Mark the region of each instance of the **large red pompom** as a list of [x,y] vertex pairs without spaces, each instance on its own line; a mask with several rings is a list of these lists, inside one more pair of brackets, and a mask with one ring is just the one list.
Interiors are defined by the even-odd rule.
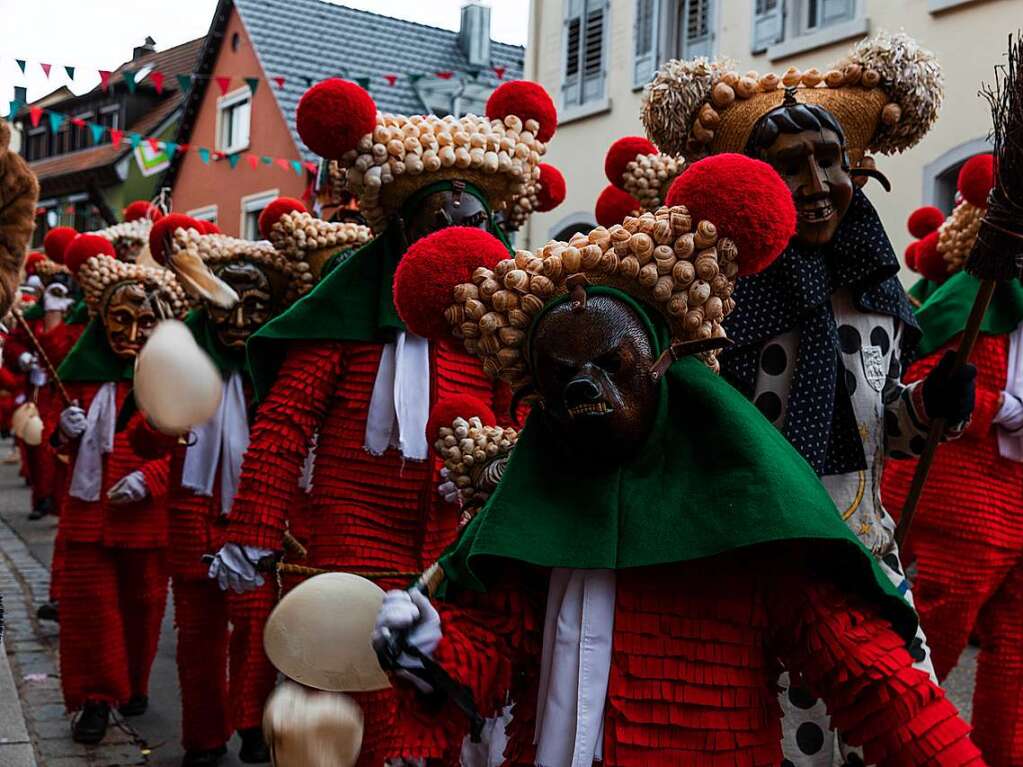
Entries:
[[355,83],[339,78],[332,78],[316,84],[305,92],[298,104],[296,115],[296,128],[304,143],[315,153],[324,158],[338,160],[349,151],[355,149],[360,139],[373,131],[376,126],[377,107],[370,95]]
[[917,259],[918,255],[919,241],[911,241],[904,251],[904,261],[908,269],[912,271],[917,271]]
[[674,181],[667,195],[666,205],[685,205],[692,215],[694,227],[702,219],[714,224],[720,237],[729,237],[738,247],[739,277],[763,271],[784,251],[796,230],[796,213],[791,192],[771,166],[761,161],[737,154],[725,153],[706,158],[693,164]]
[[155,222],[164,216],[163,212],[156,206],[145,200],[135,200],[123,209],[123,221],[128,222],[140,219],[149,219]]
[[434,339],[449,337],[451,331],[443,313],[453,302],[453,289],[458,284],[470,282],[473,272],[480,267],[495,268],[498,262],[511,256],[504,245],[492,235],[482,230],[463,227],[449,227],[436,232],[414,243],[408,250],[397,267],[393,287],[394,302],[401,319],[412,332],[425,338]]
[[927,279],[940,284],[944,282],[949,276],[948,265],[938,250],[938,235],[936,231],[929,234],[918,242],[916,250],[916,270]]
[[907,226],[911,235],[917,239],[921,239],[939,227],[945,221],[945,214],[938,208],[934,206],[922,206],[911,213],[907,221]]
[[35,251],[29,253],[26,257],[24,264],[25,275],[34,275],[36,272],[36,267],[42,262],[47,260],[47,255],[41,252]]
[[300,200],[289,197],[278,197],[271,202],[260,214],[258,221],[259,232],[264,239],[269,239],[270,232],[274,224],[286,213],[295,211],[300,212],[307,212],[306,205]]
[[173,232],[179,228],[188,229],[193,229],[205,234],[200,222],[186,215],[177,213],[171,213],[153,224],[149,237],[149,246],[152,257],[161,265],[166,265],[166,255],[164,251],[164,241],[172,236]]
[[467,420],[472,417],[479,417],[484,426],[495,426],[498,422],[492,409],[479,399],[470,395],[453,395],[440,400],[435,404],[431,411],[426,429],[426,435],[431,447],[438,438],[439,429],[445,426],[450,427],[453,421],[460,417]]
[[195,223],[197,227],[202,234],[220,234],[221,231],[216,223],[206,220],[196,220]]
[[65,226],[59,226],[49,231],[44,238],[44,247],[47,257],[52,261],[59,263],[64,263],[65,252],[69,244],[78,236],[78,232],[74,228]]
[[564,177],[560,171],[550,164],[540,163],[539,168],[540,172],[539,185],[537,193],[538,205],[536,209],[540,212],[547,212],[554,209],[564,201],[566,194],[566,183]]
[[989,153],[974,156],[965,162],[959,172],[957,183],[957,189],[964,199],[977,207],[986,208],[988,195],[994,184],[994,156]]
[[640,211],[641,205],[636,199],[626,192],[613,185],[608,185],[598,197],[595,206],[595,217],[599,225],[606,227],[610,227],[621,223],[626,217],[636,215]]
[[634,160],[639,155],[657,154],[658,150],[650,141],[643,137],[637,136],[627,136],[619,139],[612,144],[605,157],[605,173],[610,183],[620,188],[622,187],[624,172],[628,163]]
[[502,120],[509,115],[515,115],[524,122],[528,119],[535,119],[540,126],[535,137],[540,141],[546,143],[553,137],[557,127],[557,111],[553,101],[544,88],[535,82],[523,80],[516,80],[504,83],[494,90],[487,102],[485,111],[488,118],[492,120]]
[[74,239],[65,251],[65,266],[76,276],[82,265],[92,257],[103,254],[116,258],[116,251],[110,241],[98,235],[92,234],[81,234]]

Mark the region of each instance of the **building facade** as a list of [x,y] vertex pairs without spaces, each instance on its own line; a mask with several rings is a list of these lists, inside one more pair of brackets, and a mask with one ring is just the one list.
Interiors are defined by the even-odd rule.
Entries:
[[661,62],[674,57],[689,58],[702,55],[736,60],[738,69],[782,72],[790,66],[821,68],[841,57],[857,40],[874,32],[904,30],[939,57],[945,77],[945,101],[936,125],[918,146],[902,155],[877,158],[878,166],[892,180],[893,192],[886,194],[875,181],[865,188],[878,208],[898,252],[910,241],[904,224],[911,210],[922,204],[935,204],[950,212],[959,165],[970,156],[989,149],[990,111],[977,92],[983,82],[992,82],[994,65],[1002,62],[1009,32],[1015,31],[1023,17],[1023,0],[547,0],[532,3],[525,76],[538,80],[554,95],[559,106],[559,129],[549,148],[547,160],[562,170],[569,184],[566,202],[554,212],[534,216],[525,235],[532,246],[582,225],[592,224],[595,198],[607,183],[603,169],[604,152],[619,136],[644,134],[639,118],[642,89]]

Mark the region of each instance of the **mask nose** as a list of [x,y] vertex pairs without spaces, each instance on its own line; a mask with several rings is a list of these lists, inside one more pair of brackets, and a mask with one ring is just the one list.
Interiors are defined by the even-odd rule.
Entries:
[[589,377],[581,376],[569,382],[565,389],[564,396],[566,404],[569,407],[585,404],[591,404],[601,401],[602,397],[601,389]]

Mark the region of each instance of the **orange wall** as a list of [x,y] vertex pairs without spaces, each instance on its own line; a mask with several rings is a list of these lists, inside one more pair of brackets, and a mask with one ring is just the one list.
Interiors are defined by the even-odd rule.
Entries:
[[[307,183],[305,171],[300,178],[292,169],[285,170],[276,165],[259,164],[254,170],[244,156],[248,153],[297,160],[301,159],[272,91],[275,86],[267,80],[237,11],[232,7],[212,76],[232,76],[228,94],[247,85],[242,78],[256,76],[261,78],[252,102],[249,146],[232,171],[226,159],[212,160],[205,165],[193,149],[185,154],[173,191],[173,209],[181,213],[214,204],[218,205],[217,222],[223,233],[236,236],[241,232],[241,197],[277,189],[280,195],[301,198]],[[222,93],[212,77],[207,86],[189,142],[192,147],[216,148],[217,102]],[[237,50],[232,50],[232,39],[236,32],[240,37]]]

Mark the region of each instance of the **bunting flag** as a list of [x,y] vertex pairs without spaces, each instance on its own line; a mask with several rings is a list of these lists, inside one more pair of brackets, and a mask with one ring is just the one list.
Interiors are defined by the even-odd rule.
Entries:
[[276,76],[271,78],[276,85],[278,89],[283,89],[285,84],[285,78],[281,76]]
[[273,158],[268,156],[261,156],[260,159],[263,164],[269,165],[273,164]]
[[38,127],[42,116],[43,112],[42,108],[37,106],[29,107],[30,120],[33,127]]
[[305,167],[309,172],[314,174],[318,173],[319,168],[317,162],[310,161],[305,163]]
[[285,170],[291,170],[290,161],[285,158],[276,158],[275,163],[280,167]]
[[229,76],[215,76],[214,79],[218,86],[222,95],[225,95],[230,87],[231,79]]
[[369,91],[370,85],[370,77],[356,77],[352,78],[354,82],[365,90]]
[[245,158],[251,168],[254,170],[258,168],[260,160],[258,155],[253,154],[249,153],[250,154],[246,154]]
[[92,136],[93,144],[98,144],[102,139],[103,135],[106,130],[104,126],[93,123],[88,125]]
[[112,143],[115,148],[119,147],[124,135],[124,131],[122,130],[110,128],[109,131]]
[[137,86],[136,79],[136,72],[129,70],[122,73],[122,77],[130,93],[134,94]]
[[414,85],[421,79],[426,75],[422,74],[416,73],[411,73],[407,75],[410,82]]
[[48,112],[48,117],[50,125],[50,129],[52,133],[57,133],[60,129],[65,119],[64,115],[54,112]]
[[201,161],[205,164],[209,164],[210,158],[210,150],[206,148],[201,147],[197,150]]
[[26,68],[26,60],[20,59],[15,59],[16,62],[22,73],[25,74]]
[[7,119],[9,122],[13,122],[21,108],[21,104],[17,99],[9,101],[9,111]]
[[230,167],[232,170],[236,168],[240,158],[240,153],[233,153],[226,156]]
[[393,86],[396,84],[398,77],[396,74],[385,74],[384,77],[387,82],[389,86]]
[[454,71],[439,71],[435,72],[435,76],[443,80],[450,80],[454,75]]
[[183,154],[188,152],[190,145],[186,143],[182,143],[178,145],[178,151]]
[[498,79],[503,80],[506,70],[506,66],[494,66],[493,69]]
[[256,92],[257,88],[259,84],[259,77],[247,77],[243,79],[249,87],[252,95],[254,96]]
[[40,62],[40,67],[44,73],[44,75],[48,80],[52,66],[52,65],[48,63],[44,63]]
[[101,81],[101,87],[104,92],[108,92],[110,85],[110,80],[112,72],[107,70],[100,70],[98,71]]
[[179,87],[183,92],[187,92],[191,88],[192,82],[192,77],[189,75],[178,74],[176,77]]
[[163,143],[164,149],[168,156],[168,157],[172,157],[179,148],[179,145],[175,142],[167,141]]
[[85,120],[79,117],[72,117],[70,121],[73,125],[79,128],[84,128],[87,124]]
[[164,73],[157,71],[150,72],[149,78],[158,94],[162,94],[164,81]]
[[292,168],[298,176],[302,176],[304,168],[302,162],[296,160],[292,160],[290,164]]
[[[159,139],[150,137],[145,139],[146,142],[149,146],[153,153],[159,152],[161,143]],[[171,150],[167,150],[170,152]]]
[[70,80],[74,80],[75,70],[75,66],[66,66],[65,64],[64,69],[67,75]]

